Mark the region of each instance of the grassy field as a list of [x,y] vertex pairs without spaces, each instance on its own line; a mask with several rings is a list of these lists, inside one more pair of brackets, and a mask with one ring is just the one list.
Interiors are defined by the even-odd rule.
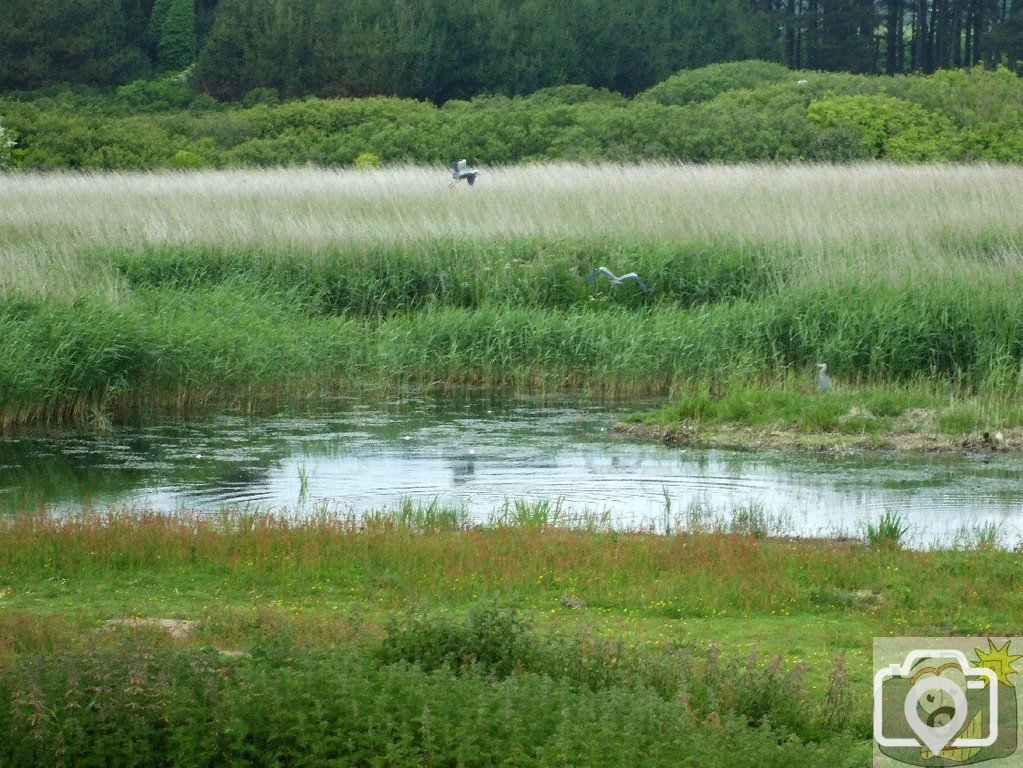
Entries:
[[[98,425],[152,410],[186,411],[212,402],[366,389],[507,387],[546,392],[667,396],[665,408],[632,421],[674,440],[762,441],[765,435],[811,436],[825,444],[984,450],[1023,445],[1023,310],[1020,306],[1023,172],[1011,167],[788,166],[558,165],[485,169],[476,187],[449,190],[444,169],[398,168],[361,172],[313,170],[95,175],[0,175],[0,428],[42,421]],[[405,765],[853,766],[869,760],[870,638],[885,635],[1017,635],[1023,633],[1023,593],[1017,553],[997,549],[983,534],[951,551],[900,550],[897,518],[876,524],[863,542],[769,538],[758,524],[673,528],[675,535],[612,530],[598,520],[568,529],[528,506],[481,526],[452,510],[409,508],[360,518],[327,510],[303,522],[271,514],[165,515],[142,511],[57,517],[22,511],[0,517],[0,765]],[[641,273],[650,293],[584,281],[594,266]],[[187,637],[106,623],[132,617],[198,621]],[[837,386],[824,397],[813,393],[813,365],[823,359]]]
[[[303,523],[270,514],[227,513],[212,517],[127,512],[66,518],[22,514],[0,522],[0,703],[0,754],[6,766],[75,764],[105,751],[106,757],[132,755],[149,765],[186,764],[212,749],[242,765],[314,765],[330,757],[402,765],[497,764],[514,752],[519,765],[546,765],[565,749],[565,764],[862,765],[868,754],[871,637],[878,635],[1020,634],[1023,616],[1017,555],[984,547],[957,551],[906,552],[893,544],[772,539],[714,530],[668,536],[595,528],[568,529],[544,524],[542,515],[473,526],[456,511],[410,508],[362,517],[327,512]],[[160,629],[109,628],[105,623],[131,616],[199,621],[191,635],[174,641]]]
[[[364,172],[305,169],[240,172],[0,176],[0,323],[0,422],[97,421],[151,407],[185,408],[225,396],[239,398],[364,387],[383,389],[412,385],[516,387],[540,391],[669,394],[716,403],[743,386],[770,400],[780,392],[811,393],[813,363],[826,360],[854,416],[874,403],[858,400],[860,390],[887,391],[902,411],[876,414],[884,431],[908,411],[931,410],[921,428],[958,435],[1018,427],[1023,325],[1019,306],[1022,174],[1017,168],[981,166],[647,166],[542,165],[485,169],[478,186],[448,189],[444,169],[396,168]],[[596,265],[641,272],[652,291],[585,283],[584,276]],[[837,414],[799,428],[832,429]]]

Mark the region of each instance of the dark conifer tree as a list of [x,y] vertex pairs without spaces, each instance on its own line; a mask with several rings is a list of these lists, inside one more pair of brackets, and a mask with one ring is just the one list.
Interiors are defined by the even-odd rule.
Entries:
[[160,34],[157,49],[157,69],[164,72],[184,69],[194,61],[196,50],[196,31],[195,0],[171,0],[159,30]]

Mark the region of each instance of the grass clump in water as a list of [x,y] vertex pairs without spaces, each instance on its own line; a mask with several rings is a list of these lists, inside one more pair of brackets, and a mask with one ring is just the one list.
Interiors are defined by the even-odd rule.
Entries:
[[886,510],[876,522],[868,521],[864,527],[864,533],[867,543],[874,548],[884,550],[898,549],[902,547],[910,528],[904,521],[903,517],[899,512],[892,510]]

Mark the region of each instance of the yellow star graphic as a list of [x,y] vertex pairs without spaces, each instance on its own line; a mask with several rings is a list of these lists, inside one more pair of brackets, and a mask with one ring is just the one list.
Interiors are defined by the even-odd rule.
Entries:
[[1002,647],[997,647],[989,637],[988,639],[989,649],[975,648],[978,665],[994,671],[999,682],[1014,687],[1013,683],[1008,679],[1010,674],[1018,674],[1019,671],[1012,667],[1014,661],[1023,659],[1023,655],[1010,654],[1010,641],[1006,641]]

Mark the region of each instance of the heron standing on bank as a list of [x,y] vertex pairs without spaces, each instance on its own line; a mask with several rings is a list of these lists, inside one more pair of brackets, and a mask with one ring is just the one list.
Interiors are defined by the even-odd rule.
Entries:
[[817,378],[817,393],[824,393],[832,388],[832,381],[826,374],[827,364],[822,362],[817,364],[818,373]]
[[618,277],[607,268],[602,266],[593,270],[586,278],[587,282],[592,282],[603,276],[608,278],[612,287],[616,287],[627,281],[635,281],[640,290],[647,293],[649,289],[645,282],[634,271]]
[[463,179],[467,181],[470,186],[473,185],[479,173],[477,169],[468,167],[466,158],[457,161],[453,161],[450,166],[453,171],[452,175],[453,181],[449,184],[449,188],[454,186]]

